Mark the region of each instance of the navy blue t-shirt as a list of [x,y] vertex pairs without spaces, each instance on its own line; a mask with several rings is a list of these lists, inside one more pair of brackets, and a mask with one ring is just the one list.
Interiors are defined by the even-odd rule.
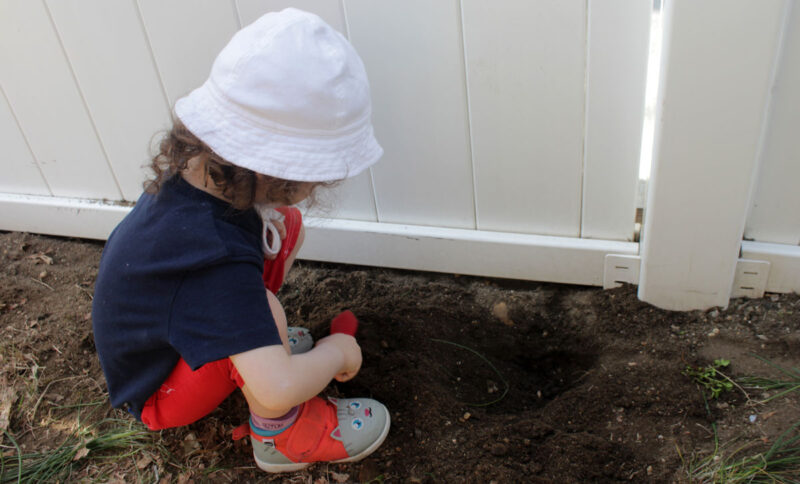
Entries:
[[193,187],[177,175],[165,183],[157,195],[143,194],[134,208],[111,234],[102,254],[93,301],[93,325],[95,342],[114,408],[124,406],[139,419],[145,401],[161,386],[181,356],[193,370],[207,363],[262,346],[282,344],[268,305],[262,277],[261,220],[255,210],[238,211],[223,201]]

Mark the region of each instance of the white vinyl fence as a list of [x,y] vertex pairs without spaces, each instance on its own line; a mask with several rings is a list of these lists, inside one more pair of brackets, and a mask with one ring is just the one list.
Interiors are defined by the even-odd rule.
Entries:
[[[336,193],[338,211],[307,217],[310,232],[300,256],[307,259],[569,283],[612,286],[617,281],[640,283],[640,298],[674,310],[725,304],[731,295],[800,290],[800,191],[793,188],[800,175],[798,128],[800,124],[800,9],[795,0],[670,0],[666,4],[656,145],[641,247],[633,238],[652,4],[645,0],[29,0],[0,0],[0,141],[5,149],[0,186],[0,229],[104,239],[140,194],[152,135],[168,126],[172,103],[205,80],[214,57],[234,32],[266,12],[293,6],[315,12],[349,38],[364,59],[372,87],[376,133],[387,154],[368,172],[343,184]],[[755,266],[764,285],[747,282]],[[757,261],[747,265],[739,261],[741,256]]]

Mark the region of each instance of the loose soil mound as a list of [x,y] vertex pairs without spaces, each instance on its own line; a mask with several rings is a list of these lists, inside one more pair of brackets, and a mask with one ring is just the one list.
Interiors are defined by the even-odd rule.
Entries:
[[[248,441],[231,442],[230,432],[248,416],[244,399],[235,394],[210,416],[188,427],[154,434],[151,447],[110,464],[89,454],[76,461],[70,479],[153,480],[156,476],[164,482],[281,480],[323,482],[686,482],[686,470],[696,456],[706,455],[715,448],[711,423],[716,422],[720,442],[762,441],[766,446],[800,417],[796,393],[763,405],[752,405],[763,394],[734,390],[708,402],[693,381],[682,373],[688,364],[702,367],[717,358],[730,359],[729,375],[773,375],[776,371],[753,354],[787,367],[800,367],[800,299],[794,295],[776,295],[758,300],[733,300],[727,310],[679,313],[660,310],[637,300],[634,287],[611,290],[299,262],[279,294],[291,324],[309,327],[318,338],[326,333],[329,320],[344,308],[360,316],[359,338],[364,356],[363,370],[354,381],[329,386],[328,396],[369,396],[384,402],[392,412],[393,426],[386,443],[370,458],[353,465],[317,465],[293,476],[267,476],[254,468]],[[110,409],[91,334],[91,299],[102,243],[0,232],[0,321],[3,389],[0,393],[0,422],[27,452],[51,449],[83,425],[108,417],[129,418],[121,411]],[[5,462],[16,458],[16,451],[5,436],[1,447]]]

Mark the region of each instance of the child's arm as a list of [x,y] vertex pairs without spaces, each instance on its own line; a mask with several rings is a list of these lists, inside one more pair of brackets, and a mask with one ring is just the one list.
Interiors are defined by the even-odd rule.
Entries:
[[[353,377],[359,371],[362,361],[360,347],[352,336],[340,332],[321,339],[311,351],[297,355],[289,355],[282,345],[266,346],[235,355],[230,357],[253,397],[266,409],[275,410],[288,409],[317,395],[334,378],[340,381],[345,381]],[[277,325],[285,325],[286,318],[281,306],[271,306]]]

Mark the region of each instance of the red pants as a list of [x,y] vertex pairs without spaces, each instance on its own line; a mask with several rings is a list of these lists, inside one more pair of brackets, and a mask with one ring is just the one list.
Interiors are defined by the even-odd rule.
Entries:
[[[244,383],[230,359],[226,358],[205,364],[193,372],[182,357],[171,373],[159,389],[145,403],[141,417],[142,422],[151,430],[156,430],[187,425],[196,421],[208,414],[213,410],[237,388],[243,387]],[[286,261],[297,243],[302,223],[300,212],[296,208],[288,207],[277,208],[285,217],[286,237],[282,242],[281,249],[275,260],[265,260],[263,276],[265,287],[275,294],[283,282]]]

